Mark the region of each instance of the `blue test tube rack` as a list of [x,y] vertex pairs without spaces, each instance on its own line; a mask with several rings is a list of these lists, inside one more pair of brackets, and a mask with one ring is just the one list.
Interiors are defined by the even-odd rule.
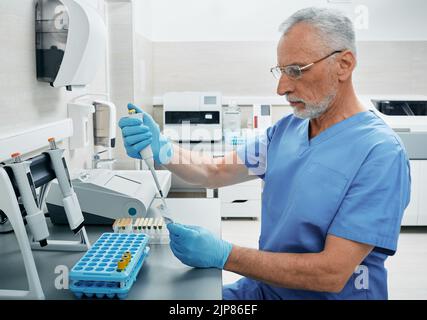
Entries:
[[[70,281],[70,289],[77,298],[87,297],[106,298],[115,298],[126,299],[133,284],[136,280],[137,276],[150,249],[147,245],[149,241],[149,237],[145,234],[128,234],[104,233],[95,243],[91,248],[75,265],[71,270],[69,277]],[[125,269],[122,270],[118,269],[118,263],[125,252],[131,253],[131,258]]]

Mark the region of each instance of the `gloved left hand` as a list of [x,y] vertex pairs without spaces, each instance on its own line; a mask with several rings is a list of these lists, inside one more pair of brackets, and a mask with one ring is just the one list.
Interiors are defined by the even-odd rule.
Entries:
[[201,268],[208,268],[212,267],[220,269],[223,269],[232,249],[232,244],[220,239],[204,228],[197,226],[192,226],[175,223],[171,223],[167,225],[170,235],[170,246],[174,254],[180,261],[189,266]]

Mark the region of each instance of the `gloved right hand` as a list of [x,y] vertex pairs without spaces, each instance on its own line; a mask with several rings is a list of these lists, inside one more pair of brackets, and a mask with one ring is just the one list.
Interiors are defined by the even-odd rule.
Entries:
[[150,115],[132,104],[128,104],[128,110],[135,109],[137,113],[143,113],[143,121],[137,118],[123,117],[120,120],[118,125],[121,129],[125,148],[128,155],[133,158],[141,159],[140,152],[151,144],[154,160],[159,164],[165,164],[169,163],[173,155],[173,148],[171,142],[161,134],[158,124],[154,121]]
[[184,225],[177,223],[169,223],[167,226],[169,232],[171,249],[175,256],[183,263],[189,266],[201,268],[213,268],[223,269],[227,261],[232,250],[232,244],[221,239],[206,229],[199,226]]

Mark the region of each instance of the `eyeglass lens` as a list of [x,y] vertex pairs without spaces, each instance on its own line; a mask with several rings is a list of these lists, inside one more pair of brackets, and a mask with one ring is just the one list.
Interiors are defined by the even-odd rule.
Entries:
[[293,79],[296,79],[300,77],[301,75],[301,71],[300,67],[295,65],[296,66],[291,65],[293,66],[287,66],[283,68],[279,67],[272,68],[272,70],[271,70],[273,75],[276,79],[280,79],[283,73],[287,75],[289,77]]

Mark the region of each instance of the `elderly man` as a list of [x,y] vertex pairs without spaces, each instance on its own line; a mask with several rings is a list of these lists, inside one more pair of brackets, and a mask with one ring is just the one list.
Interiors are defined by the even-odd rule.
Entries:
[[[146,114],[143,123],[137,119],[122,118],[120,122],[128,155],[137,158],[144,147],[151,144],[156,161],[189,182],[212,188],[260,178],[265,182],[262,200],[262,216],[259,250],[244,248],[219,239],[203,228],[177,224],[169,224],[171,251],[185,264],[197,267],[214,267],[227,270],[243,275],[242,279],[223,288],[223,299],[387,299],[387,274],[384,264],[387,257],[395,253],[403,213],[409,201],[410,189],[410,171],[407,156],[399,138],[383,121],[359,103],[352,85],[352,74],[356,64],[355,34],[351,21],[340,13],[329,9],[308,8],[298,11],[281,25],[282,36],[277,49],[278,66],[270,70],[279,79],[277,93],[287,98],[294,110],[294,114],[283,118],[262,135],[247,141],[245,146],[226,155],[223,159],[204,162],[198,159],[192,163],[190,152],[173,145],[163,136],[150,116]],[[184,158],[186,164],[176,164]]]

